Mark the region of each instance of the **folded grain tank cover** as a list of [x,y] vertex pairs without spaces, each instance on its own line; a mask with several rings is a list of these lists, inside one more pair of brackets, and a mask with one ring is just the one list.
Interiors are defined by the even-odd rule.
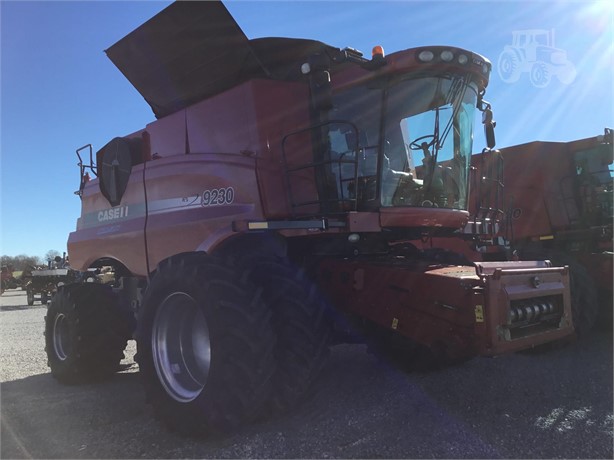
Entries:
[[158,118],[163,117],[215,93],[233,86],[243,80],[244,67],[259,66],[253,60],[250,45],[246,36],[220,1],[180,1],[172,4],[106,50],[107,55],[150,105]]
[[179,1],[172,4],[106,50],[107,55],[150,105],[158,119],[253,78],[296,79],[300,70],[300,60],[309,54],[324,53],[331,55],[339,50],[318,41],[286,38],[265,38],[249,41],[221,1]]

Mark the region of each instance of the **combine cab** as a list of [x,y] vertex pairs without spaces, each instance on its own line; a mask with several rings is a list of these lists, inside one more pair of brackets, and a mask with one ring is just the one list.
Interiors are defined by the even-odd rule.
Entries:
[[424,350],[432,360],[446,362],[525,349],[572,335],[567,269],[540,262],[472,263],[450,252],[419,249],[410,241],[455,238],[468,222],[469,174],[475,109],[482,111],[490,149],[494,146],[492,111],[483,97],[492,65],[483,57],[461,48],[436,46],[410,49],[387,55],[377,46],[370,60],[354,49],[339,49],[314,40],[275,38],[248,40],[220,2],[176,2],[108,49],[108,56],[149,103],[157,119],[135,133],[113,139],[95,153],[90,145],[79,150],[82,213],[67,243],[72,266],[82,271],[110,265],[114,277],[107,283],[77,283],[60,288],[50,304],[46,322],[47,351],[53,375],[61,381],[75,382],[108,375],[116,370],[127,340],[135,336],[145,391],[159,418],[183,433],[226,431],[263,413],[288,409],[300,401],[323,367],[330,344],[342,341],[375,341],[383,351],[402,343],[409,359],[412,350]]

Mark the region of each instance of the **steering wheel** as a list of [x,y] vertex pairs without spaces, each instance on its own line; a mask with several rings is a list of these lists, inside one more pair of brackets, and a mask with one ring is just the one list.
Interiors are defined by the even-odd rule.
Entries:
[[434,145],[437,139],[435,135],[431,134],[417,138],[409,144],[409,148],[412,150],[423,150],[423,145],[421,144],[425,143],[425,142],[421,142],[419,141],[424,141],[427,139],[431,139],[430,142],[426,142],[427,147],[430,147]]

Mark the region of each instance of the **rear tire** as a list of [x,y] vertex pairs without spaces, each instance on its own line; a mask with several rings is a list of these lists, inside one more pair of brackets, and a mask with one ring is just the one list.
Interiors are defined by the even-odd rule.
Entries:
[[58,381],[70,384],[96,380],[108,377],[118,370],[120,361],[124,357],[123,352],[132,332],[128,316],[121,313],[117,303],[117,298],[109,286],[88,283],[60,287],[50,303],[45,321],[45,337],[48,362],[52,374]]
[[156,414],[171,430],[188,435],[227,432],[255,418],[270,395],[270,380],[274,370],[273,350],[275,339],[270,324],[270,313],[260,298],[260,291],[249,282],[246,275],[227,262],[202,254],[189,254],[163,261],[152,279],[143,300],[137,331],[138,361],[146,395]]
[[29,287],[26,291],[27,301],[28,306],[32,306],[34,303],[34,296],[33,292]]

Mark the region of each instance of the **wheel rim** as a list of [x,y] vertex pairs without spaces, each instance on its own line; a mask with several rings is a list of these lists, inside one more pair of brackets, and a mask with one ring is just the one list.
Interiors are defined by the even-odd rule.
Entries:
[[68,357],[70,352],[69,329],[67,318],[64,314],[60,313],[55,318],[53,330],[53,344],[55,353],[57,358],[62,361],[66,360]]
[[154,363],[160,382],[168,394],[177,401],[188,402],[199,396],[205,386],[209,372],[211,361],[211,350],[209,330],[205,317],[196,301],[186,293],[178,292],[170,295],[162,301],[155,316],[152,331],[152,352]]

